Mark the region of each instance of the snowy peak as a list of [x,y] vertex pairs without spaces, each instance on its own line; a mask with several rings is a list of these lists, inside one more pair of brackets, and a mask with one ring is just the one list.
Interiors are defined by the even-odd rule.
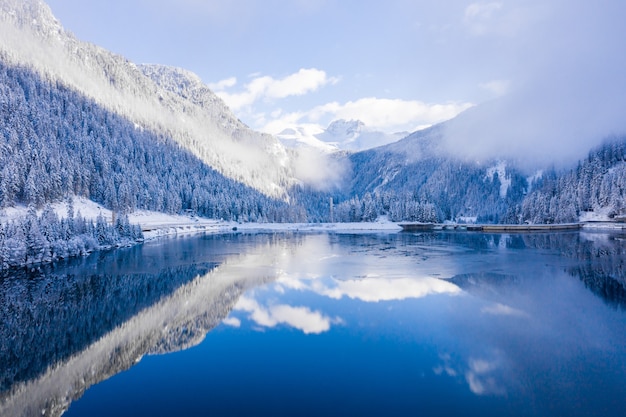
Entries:
[[324,142],[337,146],[340,150],[359,151],[381,146],[398,141],[409,134],[406,132],[402,132],[389,134],[384,132],[374,130],[369,128],[361,120],[345,120],[341,119],[332,122],[324,132],[316,137]]
[[344,138],[353,140],[365,130],[365,124],[359,120],[348,120],[341,119],[331,122],[331,123],[326,130],[326,134],[339,138],[344,137]]
[[40,0],[0,0],[0,11],[3,20],[11,21],[17,26],[21,28],[28,28],[45,38],[58,37],[64,30],[60,23],[54,16],[51,10],[47,4]]
[[317,125],[299,125],[288,128],[276,135],[284,145],[290,148],[304,148],[309,147],[314,148],[323,152],[330,153],[341,151],[351,151],[356,152],[396,142],[409,134],[405,132],[389,134],[369,128],[360,120],[345,120],[341,119],[333,121],[325,130]]
[[318,139],[318,135],[323,134],[324,130],[316,125],[300,125],[284,129],[283,131],[276,135],[285,146],[292,149],[303,150],[311,148],[324,153],[334,153],[340,150],[336,145],[328,143]]

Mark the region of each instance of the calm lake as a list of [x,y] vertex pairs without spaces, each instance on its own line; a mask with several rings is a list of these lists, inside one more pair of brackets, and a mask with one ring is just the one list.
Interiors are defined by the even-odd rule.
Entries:
[[0,416],[347,416],[626,416],[626,235],[582,232],[539,234],[488,234],[468,232],[335,234],[229,234],[170,239],[74,260],[0,278]]

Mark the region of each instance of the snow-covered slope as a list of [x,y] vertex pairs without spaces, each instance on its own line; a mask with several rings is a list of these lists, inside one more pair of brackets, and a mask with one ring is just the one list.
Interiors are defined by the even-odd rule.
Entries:
[[395,142],[407,136],[409,132],[401,132],[389,134],[369,128],[364,123],[359,120],[345,120],[341,119],[332,122],[324,132],[316,137],[324,142],[335,145],[342,150],[359,151],[385,145],[391,143]]
[[362,122],[358,120],[345,120],[342,119],[333,121],[325,130],[316,125],[300,125],[291,127],[284,130],[280,133],[277,136],[285,146],[292,148],[312,148],[328,153],[340,151],[352,151],[356,152],[384,145],[395,142],[407,136],[409,132],[401,132],[389,134],[369,128]]
[[324,130],[317,125],[300,125],[288,128],[276,135],[286,147],[294,149],[303,149],[312,148],[321,152],[328,153],[333,153],[338,151],[341,149],[335,144],[327,143],[319,139],[318,136],[324,133]]
[[159,66],[138,66],[124,58],[91,44],[82,42],[65,30],[42,0],[0,0],[0,51],[2,58],[12,63],[30,66],[47,78],[61,83],[93,99],[99,104],[129,119],[140,128],[170,135],[173,139],[221,173],[271,196],[284,198],[286,189],[296,181],[293,174],[292,160],[288,152],[276,138],[253,131],[239,121],[219,98],[208,89],[197,76],[187,71]]

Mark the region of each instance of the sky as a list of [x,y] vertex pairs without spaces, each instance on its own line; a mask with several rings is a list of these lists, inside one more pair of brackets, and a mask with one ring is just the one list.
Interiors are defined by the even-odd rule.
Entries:
[[559,151],[564,159],[576,157],[606,135],[626,133],[624,110],[626,103],[626,2],[619,0],[580,1],[576,0],[449,0],[445,1],[407,0],[370,1],[330,0],[109,0],[105,2],[77,0],[47,0],[59,21],[81,40],[90,41],[138,63],[158,63],[190,69],[222,97],[238,117],[252,128],[274,134],[292,125],[314,124],[324,127],[336,119],[359,119],[369,126],[386,132],[412,131],[446,120],[473,106],[451,129],[446,141],[450,149],[474,159],[492,152],[523,154],[540,159]]

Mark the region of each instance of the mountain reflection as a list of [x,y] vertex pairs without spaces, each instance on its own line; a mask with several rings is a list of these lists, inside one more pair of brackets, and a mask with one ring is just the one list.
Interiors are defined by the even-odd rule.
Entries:
[[[245,288],[274,278],[268,270],[260,267],[258,257],[227,253],[226,238],[208,237],[204,239],[181,240],[97,254],[85,259],[47,267],[35,273],[16,273],[2,280],[0,288],[0,337],[2,341],[0,353],[0,416],[59,415],[90,386],[133,366],[143,355],[165,353],[187,348],[201,342],[208,331],[224,320]],[[245,250],[248,238],[234,235],[238,251]],[[271,245],[271,237],[254,240],[254,245]]]
[[[558,290],[562,304],[558,312],[584,301],[590,309],[596,307],[587,298],[614,314],[589,294],[585,287],[613,307],[626,307],[624,236],[617,234],[570,233],[542,234],[441,233],[349,235],[333,234],[240,234],[171,240],[90,256],[0,278],[0,416],[60,415],[89,387],[135,365],[145,355],[173,352],[200,344],[209,331],[221,323],[237,328],[244,327],[246,318],[255,330],[284,326],[305,334],[335,337],[331,329],[354,325],[353,306],[369,317],[398,317],[379,327],[391,332],[397,324],[411,316],[423,326],[433,319],[433,332],[456,340],[476,332],[481,338],[467,337],[463,351],[437,346],[440,362],[429,368],[434,375],[460,380],[477,396],[505,396],[514,390],[515,373],[528,368],[528,381],[539,377],[547,339],[538,340],[534,331],[547,335],[581,313],[574,308],[567,315],[552,314],[552,295]],[[594,331],[575,327],[554,337],[554,345],[584,343]],[[452,306],[438,315],[429,314],[443,304]],[[450,326],[458,313],[462,324]]]

